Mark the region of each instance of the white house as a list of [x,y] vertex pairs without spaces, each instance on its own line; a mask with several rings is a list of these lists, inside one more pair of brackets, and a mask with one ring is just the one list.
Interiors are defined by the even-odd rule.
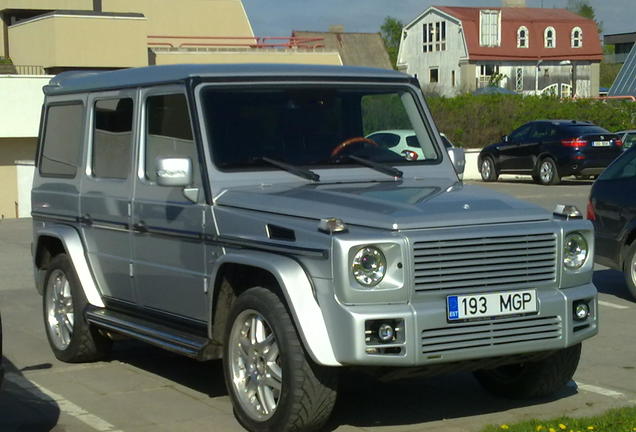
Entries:
[[424,89],[448,96],[492,85],[527,94],[550,93],[565,97],[570,96],[589,97],[598,95],[600,62],[602,58],[602,50],[597,27],[593,20],[586,19],[564,9],[554,9],[515,7],[454,7],[432,6],[404,27],[398,55],[397,65],[399,69],[416,76]]

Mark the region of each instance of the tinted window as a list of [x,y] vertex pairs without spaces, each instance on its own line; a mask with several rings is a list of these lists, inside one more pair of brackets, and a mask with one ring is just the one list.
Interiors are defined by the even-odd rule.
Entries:
[[595,125],[574,125],[570,126],[561,126],[561,132],[567,136],[577,137],[580,136],[594,134],[612,134],[605,129]]
[[80,164],[80,158],[82,147],[83,123],[83,105],[78,103],[66,105],[49,106],[47,110],[40,164],[40,171],[41,175],[64,176],[74,177],[77,172],[77,168]]
[[147,125],[146,136],[145,171],[146,178],[152,181],[156,180],[155,164],[158,157],[173,157],[190,158],[194,166],[199,165],[196,150],[193,138],[189,112],[185,95],[180,94],[147,97],[146,106]]
[[406,136],[406,140],[407,146],[411,147],[420,148],[420,145],[416,135],[412,135],[407,137]]
[[509,141],[514,142],[515,142],[521,141],[526,138],[531,129],[531,125],[525,125],[521,127],[512,132],[509,136]]
[[390,148],[394,147],[398,144],[400,140],[400,136],[396,134],[390,133],[378,133],[370,135],[369,138],[377,143],[381,147],[386,148]]
[[537,123],[533,125],[532,131],[530,134],[530,140],[546,140],[555,137],[557,133],[556,129],[553,125],[546,123]]
[[92,166],[92,172],[95,177],[123,179],[127,178],[129,173],[131,164],[132,140],[133,102],[131,98],[100,100],[95,103]]
[[636,150],[631,150],[626,152],[607,168],[603,172],[599,177],[599,180],[610,180],[630,178],[636,177]]

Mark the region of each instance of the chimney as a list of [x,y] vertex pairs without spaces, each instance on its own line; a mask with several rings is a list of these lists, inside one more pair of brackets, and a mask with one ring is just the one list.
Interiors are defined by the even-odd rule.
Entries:
[[344,25],[338,24],[340,25],[333,25],[329,26],[329,32],[334,33],[343,33],[344,31]]
[[526,7],[526,1],[524,0],[502,0],[502,6],[505,7]]

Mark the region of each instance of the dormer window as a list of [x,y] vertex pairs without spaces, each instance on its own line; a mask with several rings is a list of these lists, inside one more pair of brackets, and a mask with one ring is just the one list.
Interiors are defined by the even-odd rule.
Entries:
[[500,46],[500,28],[501,24],[500,19],[500,10],[480,10],[480,46]]
[[522,26],[518,28],[517,35],[517,47],[520,48],[528,48],[529,46],[528,30],[526,26]]
[[555,48],[556,46],[556,32],[554,28],[555,27],[547,27],[544,32],[544,44],[546,48]]
[[571,47],[574,48],[578,48],[582,47],[583,44],[583,40],[582,31],[580,27],[575,27],[572,29],[571,36]]

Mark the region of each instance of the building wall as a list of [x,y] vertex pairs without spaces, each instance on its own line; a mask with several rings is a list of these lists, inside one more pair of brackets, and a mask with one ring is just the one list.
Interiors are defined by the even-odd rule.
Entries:
[[35,155],[37,138],[0,138],[0,218],[15,218],[21,214],[19,204],[24,202],[24,191],[22,191],[22,198],[21,200],[18,185],[18,168],[15,162],[20,160],[25,161],[33,160]]
[[131,67],[147,65],[147,23],[145,18],[123,17],[107,17],[57,15],[9,26],[9,49],[14,63],[24,65],[40,65],[46,68],[55,67]]
[[[416,75],[421,85],[425,90],[429,90],[445,96],[453,96],[461,91],[462,83],[462,75],[459,61],[466,58],[466,51],[464,38],[459,23],[450,20],[445,16],[432,9],[409,28],[403,30],[402,39],[398,56],[398,68],[412,75]],[[437,22],[446,21],[446,49],[443,51],[423,52],[423,25]],[[430,79],[430,71],[436,67],[438,71],[438,83],[432,83]],[[452,79],[453,71],[455,75],[455,85],[453,86]]]
[[[42,87],[50,82],[51,76],[5,76],[0,75],[0,138],[21,137],[27,137],[32,138],[37,136],[40,119],[41,108],[44,98]],[[0,153],[0,158],[4,157]]]
[[315,64],[324,65],[343,65],[338,52],[319,52],[307,51],[309,52],[287,50],[283,51],[269,50],[222,51],[158,51],[154,52],[154,64],[161,65],[187,63],[199,64],[210,63],[214,64],[221,63],[260,63],[258,62],[277,63]]
[[461,63],[461,84],[460,91],[465,93],[466,92],[473,92],[476,88],[476,81],[475,77],[478,76],[477,65],[469,63]]
[[148,19],[148,35],[166,35],[177,36],[181,35],[198,36],[233,36],[240,37],[255,36],[241,0],[180,0],[176,2],[172,0],[102,0],[104,12],[136,12],[143,13]]

